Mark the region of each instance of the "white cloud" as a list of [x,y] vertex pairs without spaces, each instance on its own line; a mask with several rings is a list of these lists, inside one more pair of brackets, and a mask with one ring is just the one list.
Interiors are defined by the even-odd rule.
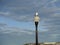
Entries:
[[51,34],[50,37],[51,39],[56,40],[58,39],[60,35],[58,34]]
[[[47,0],[42,0],[44,1],[40,1],[42,5],[41,9],[42,8],[47,8],[56,7],[55,2],[57,2],[57,0],[49,0],[51,1]],[[42,4],[42,2],[43,2],[43,3]]]
[[46,32],[50,30],[40,30],[42,31],[38,31],[41,32]]
[[33,31],[31,31],[31,32],[25,29],[21,29],[16,27],[3,27],[2,30],[0,30],[1,33],[10,34],[14,34],[12,33],[16,34],[14,33],[19,34],[27,34],[32,35],[33,33]]
[[51,3],[54,3],[59,0],[52,0]]
[[45,8],[42,8],[40,12],[46,14],[48,13],[48,15],[52,13],[52,12],[59,11],[60,9],[59,7],[55,7],[47,8],[49,7]]
[[55,38],[59,36],[59,34],[51,34],[51,38],[52,36],[54,38],[55,36]]
[[60,13],[56,13],[52,14],[51,18],[52,17],[60,17]]
[[21,31],[20,32],[29,34],[30,35],[34,34],[32,33],[34,32],[25,31]]
[[8,12],[0,12],[0,15],[8,16],[10,13]]

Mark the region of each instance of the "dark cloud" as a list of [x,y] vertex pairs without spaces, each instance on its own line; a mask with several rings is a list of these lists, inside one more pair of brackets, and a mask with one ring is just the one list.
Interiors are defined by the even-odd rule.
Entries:
[[[42,20],[43,18],[49,18],[50,19],[52,17],[51,15],[52,15],[52,12],[54,15],[55,13],[53,13],[53,12],[56,12],[57,11],[60,12],[59,10],[60,10],[60,8],[59,7],[55,7],[55,5],[51,7],[48,7],[49,3],[53,3],[52,5],[55,4],[54,2],[57,2],[58,0],[51,0],[50,2],[49,0],[44,1],[44,0],[33,0],[31,1],[31,0],[13,0],[13,1],[12,0],[11,1],[5,0],[5,1],[3,0],[6,3],[5,5],[4,8],[2,8],[3,9],[2,12],[4,13],[2,14],[3,16],[9,17],[18,21],[30,21],[31,20],[32,21],[33,20],[33,17],[37,9]],[[24,16],[26,17],[24,18]],[[27,15],[29,15],[27,16]],[[47,5],[48,4],[48,5]],[[38,8],[38,9],[37,8]],[[50,18],[49,17],[50,17]],[[54,18],[53,19],[54,19]]]

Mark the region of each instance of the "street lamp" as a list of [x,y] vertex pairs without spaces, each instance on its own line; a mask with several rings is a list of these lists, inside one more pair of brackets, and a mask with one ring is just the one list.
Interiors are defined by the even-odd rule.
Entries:
[[36,45],[38,45],[38,27],[39,19],[38,12],[36,12],[34,19],[36,31],[35,30],[36,36]]

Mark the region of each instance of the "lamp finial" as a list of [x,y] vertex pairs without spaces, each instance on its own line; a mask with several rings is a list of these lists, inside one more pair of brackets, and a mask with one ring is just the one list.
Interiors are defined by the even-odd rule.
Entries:
[[38,14],[38,12],[36,12],[36,17]]

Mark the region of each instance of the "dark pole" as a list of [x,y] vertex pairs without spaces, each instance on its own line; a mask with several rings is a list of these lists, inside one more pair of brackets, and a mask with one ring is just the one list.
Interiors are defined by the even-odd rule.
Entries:
[[38,22],[35,22],[36,32],[36,45],[38,45]]
[[39,19],[40,19],[38,15],[38,12],[36,12],[36,14],[34,18],[35,24],[35,29],[36,27],[35,32],[36,40],[36,44],[34,45],[38,45],[38,27]]

